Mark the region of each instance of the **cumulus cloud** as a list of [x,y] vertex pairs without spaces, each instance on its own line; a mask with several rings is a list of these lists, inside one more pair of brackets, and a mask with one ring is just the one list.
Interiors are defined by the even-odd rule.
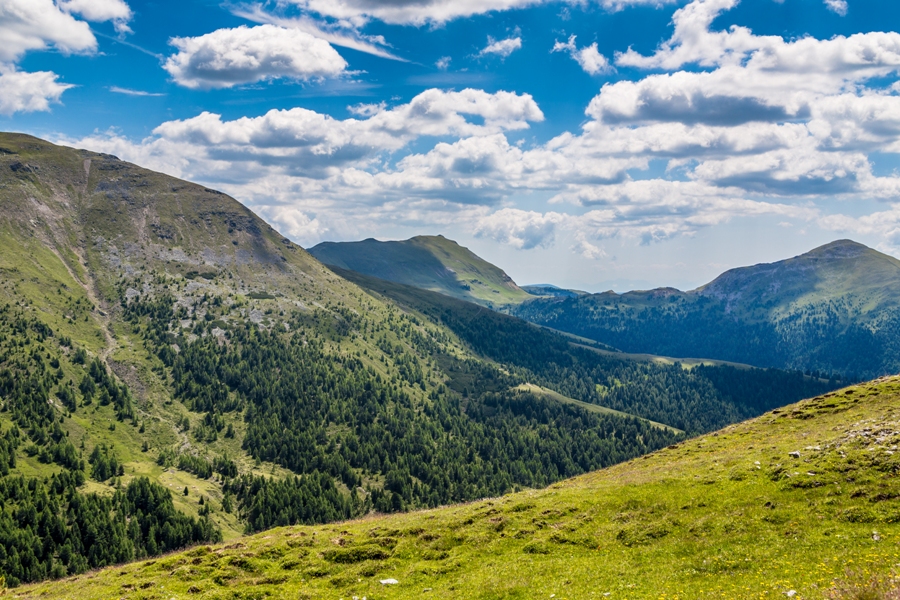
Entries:
[[603,249],[588,241],[586,234],[580,231],[575,234],[575,243],[571,249],[573,253],[578,254],[590,260],[597,260],[601,258],[605,258],[607,254]]
[[99,22],[112,21],[116,30],[121,34],[132,32],[127,24],[133,16],[131,9],[123,0],[63,0],[58,3],[59,8],[65,12],[72,14],[79,14],[88,21]]
[[64,53],[94,53],[97,48],[97,42],[87,23],[79,20],[61,9],[51,0],[6,0],[0,4],[0,63],[10,63],[18,61],[27,51],[42,50],[53,47]]
[[598,46],[596,42],[587,47],[577,48],[575,35],[571,35],[566,42],[556,41],[551,52],[567,52],[581,67],[585,72],[591,75],[607,74],[615,71],[615,69],[603,55],[599,53]]
[[164,68],[179,85],[194,89],[214,89],[280,78],[306,80],[338,76],[346,70],[347,63],[327,42],[302,31],[269,25],[251,27],[242,26],[232,29],[222,29],[198,37],[188,38],[174,38],[169,42],[180,51],[167,59]]
[[552,212],[543,214],[536,212],[510,208],[504,208],[480,219],[476,225],[475,232],[476,237],[488,237],[505,244],[524,250],[551,245],[554,237],[557,224],[565,219],[564,215]]
[[509,38],[501,40],[495,40],[489,36],[488,43],[477,55],[481,57],[490,55],[494,55],[506,58],[514,52],[522,47],[522,42],[520,37]]
[[888,209],[857,217],[841,214],[825,215],[818,219],[818,225],[827,230],[834,231],[844,235],[864,235],[877,237],[883,241],[878,248],[887,253],[895,254],[900,253],[900,204],[894,202]]
[[263,205],[256,208],[261,215],[276,226],[279,231],[296,239],[318,239],[329,230],[322,225],[318,219],[311,217],[297,207],[280,205],[268,206]]
[[57,82],[59,75],[45,71],[30,73],[18,71],[16,65],[27,52],[53,48],[64,54],[94,54],[97,50],[98,44],[87,22],[77,19],[74,14],[93,22],[113,21],[115,27],[122,34],[129,32],[127,23],[132,17],[131,10],[123,0],[63,0],[55,4],[53,0],[3,0],[0,4],[0,114],[11,115],[18,112],[47,111],[52,103],[58,103],[63,92],[74,86]]
[[832,11],[841,16],[846,16],[848,9],[848,5],[847,0],[823,0],[828,9]]
[[17,112],[48,111],[51,103],[58,103],[63,92],[74,86],[57,82],[58,77],[55,73],[42,71],[33,73],[13,71],[0,74],[0,113],[7,116]]

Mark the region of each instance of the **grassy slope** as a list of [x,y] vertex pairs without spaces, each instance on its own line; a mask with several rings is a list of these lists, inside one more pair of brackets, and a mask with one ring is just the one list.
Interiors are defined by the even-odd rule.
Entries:
[[[837,579],[846,583],[886,576],[900,560],[900,508],[893,499],[900,495],[896,449],[900,439],[900,378],[894,377],[828,394],[618,466],[533,491],[447,508],[316,527],[276,529],[229,545],[195,548],[184,553],[16,590],[18,597],[65,598],[71,597],[196,598],[420,598],[425,590],[440,598],[659,598],[777,598],[795,589],[795,598],[824,598]],[[396,586],[379,584],[386,577],[398,579]]]
[[373,239],[356,242],[333,243],[329,242],[322,243],[310,249],[311,254],[326,264],[376,277],[442,293],[454,297],[487,305],[506,305],[519,303],[533,296],[520,288],[502,270],[482,259],[467,249],[441,236],[419,236],[403,241],[380,242]]

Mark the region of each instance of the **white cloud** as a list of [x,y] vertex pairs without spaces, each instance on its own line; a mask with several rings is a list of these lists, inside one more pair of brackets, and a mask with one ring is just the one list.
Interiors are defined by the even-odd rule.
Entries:
[[286,0],[304,11],[316,13],[323,16],[360,25],[372,18],[391,24],[408,25],[442,24],[454,19],[498,11],[512,10],[542,3],[545,0],[348,0]]
[[452,58],[448,56],[444,56],[435,61],[435,66],[440,70],[448,70]]
[[392,60],[408,62],[404,59],[397,56],[385,48],[386,43],[382,37],[365,36],[359,32],[356,26],[345,21],[333,22],[327,22],[307,16],[295,17],[284,17],[273,14],[265,10],[263,6],[258,4],[240,5],[232,10],[234,15],[259,24],[267,24],[302,31],[336,46],[344,47]]
[[[710,31],[710,25],[721,13],[737,5],[739,0],[695,0],[674,13],[673,20],[675,30],[671,38],[665,42],[651,56],[644,56],[632,50],[617,54],[615,61],[618,65],[645,68],[677,69],[687,64],[695,64],[705,67],[746,65],[748,71],[789,72],[806,76],[829,75],[840,83],[845,76],[847,81],[859,81],[895,72],[900,65],[900,34],[893,32],[873,32],[856,34],[848,37],[838,36],[825,40],[803,37],[793,41],[785,41],[781,36],[756,36],[748,28],[734,25],[724,31]],[[744,87],[751,88],[753,81],[747,81]]]
[[475,233],[476,237],[489,237],[501,243],[507,244],[520,249],[529,249],[549,246],[553,241],[557,224],[566,219],[564,215],[552,212],[543,214],[536,212],[510,208],[504,208],[480,219],[476,224]]
[[0,5],[0,63],[16,63],[27,51],[42,50],[53,47],[64,53],[94,53],[97,48],[97,42],[86,22],[78,20],[71,15],[63,11],[51,0],[4,0]]
[[153,93],[145,91],[138,90],[134,90],[117,86],[110,86],[109,91],[120,94],[138,97],[160,97],[166,95],[162,93]]
[[45,71],[31,73],[19,71],[15,66],[27,52],[53,48],[64,54],[95,54],[99,45],[88,24],[72,15],[96,22],[111,21],[120,33],[130,32],[127,25],[132,16],[130,8],[123,0],[61,0],[58,4],[51,0],[0,0],[0,114],[11,115],[17,112],[48,111],[51,103],[58,103],[63,92],[74,86],[67,84],[59,83],[57,74]]
[[818,220],[818,225],[827,230],[838,232],[843,235],[862,235],[873,236],[882,240],[878,248],[884,252],[896,255],[900,252],[900,204],[894,202],[888,209],[859,217],[854,217],[842,214],[826,215]]
[[132,32],[127,24],[133,16],[131,9],[123,0],[61,0],[58,4],[59,8],[65,12],[79,14],[88,21],[99,22],[112,21],[116,30],[121,34]]
[[[368,118],[339,120],[307,109],[272,110],[260,117],[223,121],[219,115],[204,113],[191,119],[167,122],[159,126],[154,132],[162,138],[206,146],[213,150],[227,146],[234,152],[256,157],[277,156],[284,149],[314,157],[330,158],[339,164],[341,153],[347,152],[357,158],[362,149],[397,150],[418,137],[452,135],[462,136],[490,134],[500,131],[526,129],[529,122],[543,121],[543,115],[530,95],[505,92],[490,93],[472,89],[453,92],[431,89],[416,96],[409,103],[389,109],[376,105],[367,108]],[[466,117],[477,117],[483,122],[475,124]]]
[[678,0],[599,0],[599,4],[604,8],[612,12],[617,12],[630,7],[639,6],[650,6],[658,8],[678,2]]
[[488,39],[488,45],[479,52],[478,56],[496,55],[505,58],[522,47],[522,42],[520,37],[510,38],[499,40],[495,40],[489,36]]
[[600,54],[596,41],[587,47],[577,48],[575,35],[571,35],[566,42],[556,41],[551,52],[567,52],[581,67],[585,72],[591,75],[607,74],[615,71],[615,69],[604,56]]
[[590,260],[595,260],[606,257],[607,253],[601,248],[591,243],[584,232],[578,231],[575,235],[575,243],[571,249],[573,253],[578,254]]
[[242,26],[234,29],[222,29],[195,38],[174,38],[169,42],[180,51],[167,59],[164,67],[178,84],[193,89],[214,89],[280,78],[306,80],[338,76],[345,72],[347,63],[328,43],[300,30],[283,28],[272,25],[262,25],[253,27]]
[[281,232],[295,239],[318,239],[327,232],[328,228],[323,226],[318,219],[310,217],[300,209],[296,207],[280,205],[266,206],[256,206],[257,211]]
[[847,0],[823,0],[828,9],[832,11],[841,16],[846,16],[848,9],[848,5]]
[[43,71],[30,73],[13,70],[0,74],[0,114],[9,115],[19,112],[48,111],[51,103],[58,103],[63,92],[74,86],[57,82],[58,77],[55,73]]

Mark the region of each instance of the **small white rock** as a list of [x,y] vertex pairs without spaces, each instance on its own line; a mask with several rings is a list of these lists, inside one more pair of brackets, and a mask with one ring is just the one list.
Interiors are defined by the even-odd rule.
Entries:
[[796,590],[789,590],[786,594],[787,597],[793,597],[797,594]]
[[399,583],[399,581],[393,578],[389,578],[387,579],[383,579],[379,582],[383,585],[395,585]]

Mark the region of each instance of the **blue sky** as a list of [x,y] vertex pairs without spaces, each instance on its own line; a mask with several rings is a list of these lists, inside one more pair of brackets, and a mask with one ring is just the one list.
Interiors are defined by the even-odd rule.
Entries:
[[670,285],[686,289],[705,283],[726,268],[786,258],[843,236],[900,256],[900,33],[900,3],[866,0],[280,0],[276,1],[0,0],[0,128],[113,154],[141,165],[222,189],[249,206],[283,233],[306,247],[325,240],[392,239],[442,232],[499,265],[520,283],[547,282],[594,291]]

